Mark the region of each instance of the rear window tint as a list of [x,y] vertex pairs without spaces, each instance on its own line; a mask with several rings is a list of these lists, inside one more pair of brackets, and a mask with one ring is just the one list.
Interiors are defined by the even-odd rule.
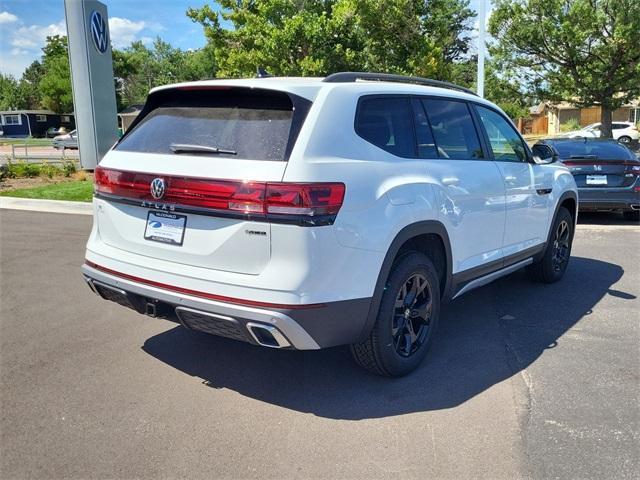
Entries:
[[461,159],[470,159],[483,158],[483,154],[479,139],[467,104],[463,102],[447,100],[424,99],[423,103],[432,131],[440,158]]
[[[294,121],[294,110],[292,102],[288,95],[275,92],[264,93],[244,92],[240,88],[210,92],[204,91],[178,92],[172,97],[166,95],[117,145],[116,150],[150,153],[175,154],[176,145],[183,145],[219,148],[227,153],[184,153],[191,154],[242,159],[280,161],[287,160],[288,144],[295,140],[292,130],[295,125],[300,126],[301,120]],[[295,115],[306,115],[306,110]]]
[[626,147],[614,141],[585,141],[582,139],[573,141],[559,141],[551,143],[557,150],[561,159],[567,159],[583,157],[593,157],[599,160],[632,160],[636,159],[635,155]]
[[411,158],[415,157],[415,147],[412,113],[408,97],[382,97],[364,98],[360,101],[356,118],[355,130],[358,135],[370,143],[388,152],[400,157]]

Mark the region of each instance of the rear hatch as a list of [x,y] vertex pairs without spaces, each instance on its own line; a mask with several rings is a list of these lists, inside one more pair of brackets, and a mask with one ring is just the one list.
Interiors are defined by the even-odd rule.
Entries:
[[591,141],[576,140],[571,142],[558,142],[554,145],[559,152],[561,160],[570,170],[573,175],[579,189],[619,189],[632,187],[640,173],[640,162],[628,148],[613,141],[603,141],[599,140]]
[[288,159],[311,102],[295,95],[271,90],[225,86],[202,88],[189,87],[161,90],[151,94],[143,110],[130,129],[96,169],[96,197],[104,201],[99,203],[96,218],[100,237],[105,244],[128,252],[183,264],[245,274],[259,274],[270,260],[270,225],[264,218],[263,205],[268,183],[282,181]]

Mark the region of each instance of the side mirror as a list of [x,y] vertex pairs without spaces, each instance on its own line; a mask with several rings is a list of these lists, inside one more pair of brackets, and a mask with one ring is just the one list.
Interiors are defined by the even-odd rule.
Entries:
[[557,161],[557,156],[553,148],[547,145],[543,144],[537,144],[532,147],[533,157],[533,163],[541,165],[553,163],[553,162]]

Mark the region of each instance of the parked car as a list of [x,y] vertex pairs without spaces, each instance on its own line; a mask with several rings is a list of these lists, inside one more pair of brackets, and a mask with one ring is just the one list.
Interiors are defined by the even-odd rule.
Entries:
[[54,148],[59,149],[78,149],[78,145],[77,130],[74,130],[66,134],[55,136],[52,144]]
[[67,130],[63,127],[51,127],[47,129],[46,133],[46,137],[49,138],[53,138],[59,135],[67,134]]
[[[612,122],[612,138],[622,143],[629,144],[633,141],[639,139],[639,133],[636,125],[632,122]],[[579,130],[573,131],[560,135],[560,137],[573,138],[583,137],[586,138],[600,138],[601,132],[601,123],[597,122],[587,126]]]
[[391,376],[404,375],[419,366],[433,341],[442,303],[524,267],[543,283],[561,280],[569,262],[577,210],[577,187],[567,167],[554,161],[551,147],[535,157],[510,120],[498,107],[461,87],[436,81],[389,75],[344,72],[321,79],[266,78],[204,81],[154,88],[141,115],[95,169],[94,226],[87,245],[83,275],[95,294],[148,315],[172,319],[189,328],[272,348],[309,350],[348,344],[357,363],[376,374]]
[[575,179],[579,192],[579,211],[621,211],[627,219],[635,221],[640,220],[640,161],[630,149],[612,139],[585,139],[549,139],[539,141],[533,148],[534,154],[541,145],[553,148],[555,153],[561,162],[569,168]]

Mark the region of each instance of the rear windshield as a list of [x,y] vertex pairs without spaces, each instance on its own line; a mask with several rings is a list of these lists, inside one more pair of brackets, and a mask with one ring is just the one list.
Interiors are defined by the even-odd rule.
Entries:
[[[295,109],[292,99],[286,94],[278,92],[249,90],[237,88],[208,91],[165,92],[157,99],[150,98],[151,105],[146,106],[145,110],[151,109],[138,124],[121,139],[116,150],[150,153],[198,155],[217,157],[258,160],[287,161],[290,143],[294,142],[303,119],[298,118],[294,122],[294,110],[297,117],[305,116],[308,108]],[[298,102],[309,102],[296,96]]]
[[636,159],[635,155],[626,147],[614,141],[608,142],[594,142],[580,140],[576,141],[567,141],[553,142],[553,146],[557,149],[561,159],[567,159],[584,157],[589,158],[596,158],[599,160],[632,160]]

